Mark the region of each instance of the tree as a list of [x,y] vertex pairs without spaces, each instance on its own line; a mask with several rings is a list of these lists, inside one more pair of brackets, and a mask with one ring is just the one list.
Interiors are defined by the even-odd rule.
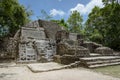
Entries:
[[105,5],[111,4],[112,2],[112,4],[117,3],[119,3],[119,0],[102,0],[102,1],[104,4]]
[[67,21],[69,28],[70,32],[80,33],[80,32],[82,29],[82,21],[83,21],[82,17],[78,11],[74,11],[72,12],[71,13],[71,14]]
[[[107,45],[115,49],[119,49],[120,51],[120,21],[119,23],[120,19],[120,4],[116,3],[112,4],[110,4],[104,7],[106,8],[102,9],[102,14],[105,18],[106,24],[105,23],[107,31],[106,34],[106,39],[105,39],[107,43],[106,45]],[[108,15],[106,11],[109,11],[109,13]]]
[[104,42],[103,39],[105,32],[105,30],[103,26],[104,26],[103,23],[104,25],[103,17],[101,15],[100,8],[96,6],[92,9],[92,12],[88,15],[88,19],[85,24],[86,24],[85,31],[86,29],[86,34],[89,38],[91,40],[99,43],[103,43]]
[[31,14],[28,10],[27,12],[24,6],[19,4],[17,0],[0,0],[0,22],[1,28],[7,27],[8,31],[8,34],[12,36],[16,33],[15,32],[19,29],[19,26],[21,26],[28,22],[29,21],[29,17]]
[[[95,7],[89,15],[89,17],[86,23],[86,31],[90,33],[91,35],[89,36],[95,35],[96,33],[95,31],[96,29],[98,34],[99,32],[99,35],[102,41],[101,42],[102,44],[110,47],[114,49],[120,50],[120,21],[119,23],[120,19],[120,4],[116,2],[113,0],[115,2],[108,3],[110,4],[105,5],[105,7],[101,8],[102,9]],[[93,40],[93,38],[97,37],[95,36],[90,40]]]

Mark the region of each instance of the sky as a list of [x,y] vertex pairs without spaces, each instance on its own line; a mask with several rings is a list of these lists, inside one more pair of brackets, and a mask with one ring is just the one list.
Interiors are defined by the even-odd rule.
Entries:
[[52,15],[53,18],[52,19],[58,20],[63,18],[63,19],[67,20],[70,15],[71,11],[77,10],[82,16],[85,23],[86,19],[87,21],[88,15],[94,7],[95,6],[99,6],[100,8],[104,6],[103,5],[102,0],[19,0],[19,2],[20,4],[26,6],[24,7],[28,8],[33,11],[33,15],[31,17],[32,20],[37,20],[39,15],[40,17],[42,14],[41,15],[41,10],[42,10],[46,11],[48,15]]

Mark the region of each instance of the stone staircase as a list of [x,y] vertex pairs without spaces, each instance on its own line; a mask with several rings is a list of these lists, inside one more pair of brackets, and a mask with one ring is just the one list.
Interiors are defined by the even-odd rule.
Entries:
[[89,68],[94,68],[106,66],[117,65],[119,65],[120,63],[120,56],[96,56],[92,57],[88,57],[80,58],[81,64],[86,67]]

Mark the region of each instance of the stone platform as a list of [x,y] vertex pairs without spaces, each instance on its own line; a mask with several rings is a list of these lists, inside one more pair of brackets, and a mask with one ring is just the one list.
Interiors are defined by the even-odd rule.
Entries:
[[31,71],[36,73],[39,72],[46,72],[50,71],[59,70],[65,68],[66,66],[53,62],[49,62],[47,63],[40,63],[28,64],[27,66]]

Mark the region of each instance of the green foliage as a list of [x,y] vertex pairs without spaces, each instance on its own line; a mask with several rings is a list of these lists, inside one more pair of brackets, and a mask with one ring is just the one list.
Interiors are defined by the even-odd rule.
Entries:
[[21,26],[28,22],[29,20],[29,16],[32,14],[28,11],[26,11],[25,7],[19,4],[17,0],[0,0],[0,22],[1,28],[4,28],[6,25],[8,28],[8,34],[12,36],[19,28],[19,26]]
[[[89,15],[89,17],[86,23],[86,29],[85,27],[86,33],[89,37],[90,39],[94,41],[99,42],[114,49],[116,49],[120,50],[120,4],[119,4],[113,0],[115,2],[111,2],[111,4],[104,5],[106,6],[100,9],[99,7],[95,7]],[[100,34],[96,36],[95,36],[96,34]]]
[[91,41],[99,43],[102,43],[103,37],[96,28],[95,30],[94,28],[94,32],[89,38]]
[[111,4],[112,2],[112,4],[117,3],[118,3],[119,0],[102,0],[102,1],[104,4],[105,5]]
[[68,26],[64,19],[60,19],[62,20],[51,20],[51,21],[56,23],[61,26],[65,28],[65,30],[69,31],[68,30]]
[[103,25],[104,21],[103,22],[102,17],[99,15],[101,15],[100,8],[96,6],[95,6],[90,14],[89,13],[88,19],[86,23],[86,28],[85,26],[86,34],[89,38],[91,40],[99,43],[103,42],[104,32],[105,34],[105,29],[100,27],[105,25]]
[[71,14],[67,21],[68,22],[69,30],[70,32],[79,33],[81,32],[82,28],[82,21],[83,21],[82,17],[79,12],[75,11],[74,11],[72,12],[71,13]]

